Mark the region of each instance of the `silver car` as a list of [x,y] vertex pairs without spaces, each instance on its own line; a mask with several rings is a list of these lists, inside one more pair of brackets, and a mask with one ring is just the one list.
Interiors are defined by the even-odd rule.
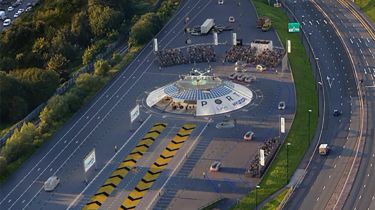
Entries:
[[48,178],[46,182],[45,180],[44,186],[44,190],[47,192],[53,191],[58,185],[60,181],[60,179],[56,176],[52,176]]
[[278,107],[279,110],[285,110],[286,106],[284,101],[280,101]]

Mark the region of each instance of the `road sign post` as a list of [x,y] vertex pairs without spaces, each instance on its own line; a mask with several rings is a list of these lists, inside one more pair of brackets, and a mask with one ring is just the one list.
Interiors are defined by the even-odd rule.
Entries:
[[139,117],[140,113],[139,105],[137,104],[130,112],[130,130],[132,130],[132,125],[135,120]]
[[84,171],[84,175],[85,183],[88,183],[87,178],[87,173],[92,166],[95,165],[95,169],[97,167],[96,164],[96,159],[95,148],[89,152],[85,157],[83,160]]
[[296,22],[290,22],[292,23],[288,23],[288,32],[292,33],[296,33],[300,32],[300,23]]

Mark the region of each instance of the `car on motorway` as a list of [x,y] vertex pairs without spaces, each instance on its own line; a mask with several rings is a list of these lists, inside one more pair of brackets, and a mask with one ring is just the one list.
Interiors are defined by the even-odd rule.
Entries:
[[219,171],[221,166],[221,162],[219,161],[215,161],[211,164],[210,168],[210,172],[218,172]]
[[221,5],[223,5],[224,4],[224,0],[218,0],[218,4]]
[[44,190],[47,192],[53,191],[58,185],[60,183],[60,179],[56,176],[52,176],[48,178],[47,181],[44,182]]
[[342,112],[337,109],[334,109],[333,114],[333,116],[337,117],[342,115]]
[[11,23],[11,19],[7,18],[9,19],[5,19],[3,23],[3,26],[6,27],[10,25]]
[[232,16],[231,15],[228,19],[228,20],[230,23],[234,23],[235,22],[235,18]]
[[216,128],[218,129],[225,128],[231,128],[235,127],[235,125],[233,121],[222,121],[224,122],[220,122],[216,124]]
[[12,6],[10,6],[6,9],[9,11],[13,11],[14,9],[14,7]]
[[245,133],[244,137],[243,137],[245,141],[249,141],[253,139],[255,134],[253,131],[249,131]]
[[278,109],[281,110],[285,110],[286,106],[285,102],[284,101],[280,101],[278,105]]

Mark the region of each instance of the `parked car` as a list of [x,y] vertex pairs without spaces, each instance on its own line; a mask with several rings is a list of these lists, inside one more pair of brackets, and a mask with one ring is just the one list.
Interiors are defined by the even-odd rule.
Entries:
[[50,176],[44,184],[44,190],[47,192],[53,191],[58,185],[60,183],[60,179],[56,176],[51,176],[51,178]]
[[18,12],[20,14],[24,12],[26,10],[22,9],[19,9]]
[[11,19],[7,18],[9,19],[5,19],[3,23],[3,26],[6,27],[10,25],[11,23]]
[[7,10],[9,11],[13,11],[14,9],[14,7],[10,6],[9,6]]
[[24,10],[27,12],[31,10],[32,8],[33,7],[29,6]]
[[245,133],[244,138],[245,141],[249,141],[253,139],[255,134],[253,131],[249,131]]
[[221,162],[219,161],[215,161],[211,164],[210,168],[210,172],[218,172],[219,171],[221,166]]
[[14,13],[13,17],[16,18],[20,15],[18,12],[18,11],[15,13]]
[[285,110],[286,106],[285,102],[284,101],[280,101],[278,105],[278,109],[281,110]]
[[223,5],[224,4],[224,0],[218,0],[218,4],[221,5]]
[[230,23],[234,23],[235,22],[235,18],[232,16],[230,16],[228,20]]

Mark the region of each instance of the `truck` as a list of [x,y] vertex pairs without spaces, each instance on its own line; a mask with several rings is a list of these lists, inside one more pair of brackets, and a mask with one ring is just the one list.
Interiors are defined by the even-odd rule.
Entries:
[[320,144],[319,149],[319,154],[323,156],[327,155],[329,151],[329,147],[328,144]]
[[212,28],[213,26],[214,28],[215,22],[214,24],[214,19],[206,19],[204,23],[202,24],[200,30],[201,28],[200,33],[203,34],[207,34]]
[[261,17],[259,17],[256,22],[256,26],[257,28],[261,28],[262,31],[267,31],[271,28],[272,24],[271,19],[265,16]]

